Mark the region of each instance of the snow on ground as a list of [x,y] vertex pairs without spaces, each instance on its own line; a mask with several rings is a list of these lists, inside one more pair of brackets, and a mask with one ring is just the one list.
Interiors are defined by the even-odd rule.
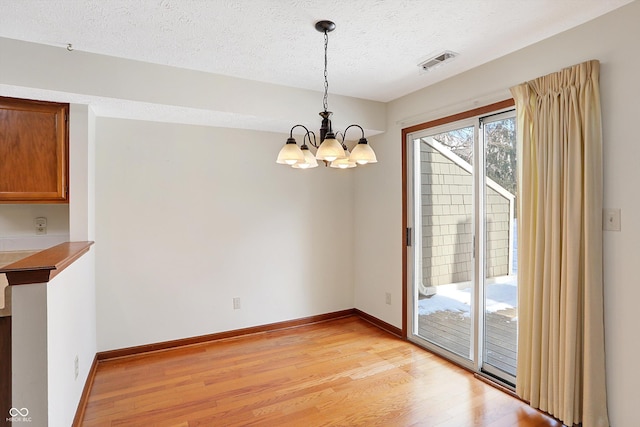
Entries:
[[[454,286],[445,285],[437,287],[437,293],[431,297],[420,299],[418,305],[419,315],[426,315],[434,313],[438,311],[448,311],[459,312],[465,316],[469,316],[471,295],[471,287],[458,289]],[[517,292],[516,277],[511,277],[512,280],[500,281],[499,283],[489,284],[486,287],[486,308],[487,312],[492,313],[503,310],[517,307]]]

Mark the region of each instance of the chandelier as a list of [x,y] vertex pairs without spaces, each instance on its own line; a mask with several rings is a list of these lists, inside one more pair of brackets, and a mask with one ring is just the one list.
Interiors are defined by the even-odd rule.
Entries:
[[[327,61],[328,33],[334,30],[336,26],[332,21],[323,20],[316,22],[315,27],[317,31],[324,33],[324,84],[323,111],[318,114],[323,118],[319,132],[319,143],[317,142],[315,133],[299,123],[291,128],[290,135],[277,157],[277,163],[303,169],[318,167],[317,159],[325,161],[325,165],[329,165],[334,168],[346,169],[369,163],[376,163],[377,159],[375,153],[368,143],[362,127],[356,124],[349,125],[342,133],[333,131],[330,118],[333,113],[328,110],[328,86]],[[361,129],[361,138],[350,154],[344,142],[347,132],[351,127]],[[305,132],[301,146],[298,146],[297,142],[293,136],[293,130],[299,127],[303,128]],[[307,142],[317,150],[314,157]],[[341,142],[336,138],[341,137]]]

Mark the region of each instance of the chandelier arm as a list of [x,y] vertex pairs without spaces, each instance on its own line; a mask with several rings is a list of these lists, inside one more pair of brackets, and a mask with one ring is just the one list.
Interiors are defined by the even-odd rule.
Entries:
[[290,131],[290,138],[294,137],[293,136],[293,130],[297,127],[301,127],[305,129],[306,133],[308,133],[310,132],[305,126],[300,124],[297,124],[293,126]]
[[[309,142],[313,147],[317,149],[319,147],[319,143],[318,145],[317,142],[315,134],[313,131],[307,131],[303,139],[303,145],[306,137],[307,139],[308,137]],[[312,142],[311,136],[313,136],[313,140]]]
[[348,129],[352,127],[356,127],[360,129],[362,133],[362,138],[365,138],[365,134],[363,129],[360,125],[354,124],[350,124],[344,131],[344,136],[346,136],[346,133]]
[[[314,132],[309,130],[306,126],[299,124],[297,124],[292,127],[290,131],[290,138],[293,138],[293,130],[298,127],[302,127],[305,131],[305,133],[303,137],[303,144],[301,145],[305,145],[305,140],[308,139],[310,144],[317,149],[319,145],[317,142],[316,137]],[[313,141],[311,137],[311,136],[313,136]]]
[[[342,146],[344,150],[348,150],[347,149],[345,142],[345,135],[343,132],[337,131],[335,134],[336,139],[339,141]],[[339,139],[339,136],[343,137],[341,138],[343,139]]]

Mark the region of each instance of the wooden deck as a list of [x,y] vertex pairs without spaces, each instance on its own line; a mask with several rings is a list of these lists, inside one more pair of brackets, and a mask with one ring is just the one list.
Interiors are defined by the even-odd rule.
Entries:
[[[419,335],[424,338],[459,355],[469,358],[470,350],[471,324],[470,317],[459,312],[449,311],[438,311],[431,314],[419,316]],[[506,312],[502,314],[498,313],[487,313],[486,320],[485,333],[487,338],[485,362],[502,370],[514,376],[516,375],[516,362],[517,322],[512,313]]]

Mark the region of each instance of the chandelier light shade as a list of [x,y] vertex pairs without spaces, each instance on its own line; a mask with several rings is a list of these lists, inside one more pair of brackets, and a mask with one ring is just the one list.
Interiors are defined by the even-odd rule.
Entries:
[[328,133],[327,135],[320,145],[317,151],[316,155],[316,159],[320,160],[324,160],[329,162],[333,161],[337,159],[345,159],[347,156],[344,149],[342,145],[335,137],[334,133]]
[[346,153],[346,157],[341,159],[337,159],[331,162],[330,167],[343,169],[352,168],[356,167],[357,165],[355,161],[351,160],[349,151],[348,151],[347,147],[343,145],[343,149]]
[[304,155],[304,161],[296,163],[291,166],[294,168],[298,168],[303,169],[314,168],[318,166],[318,163],[315,156],[311,152],[306,144],[305,144],[300,148]]
[[350,156],[350,160],[360,165],[371,163],[377,163],[376,154],[368,143],[366,139],[361,138],[358,143],[354,148]]
[[[277,157],[276,163],[292,166],[297,169],[310,169],[318,166],[317,160],[321,160],[332,167],[344,169],[377,162],[375,153],[367,141],[363,128],[356,124],[349,125],[342,134],[342,142],[337,139],[338,132],[334,134],[330,118],[333,113],[328,110],[328,90],[327,65],[328,33],[335,29],[335,23],[325,20],[316,22],[315,27],[317,31],[324,33],[324,84],[323,111],[318,114],[323,118],[319,132],[320,142],[316,142],[316,134],[300,124],[295,125],[291,128],[290,135]],[[361,131],[361,137],[358,143],[350,154],[344,142],[347,130],[352,127],[358,127]],[[298,127],[304,128],[305,132],[303,139],[303,145],[299,148],[292,132]],[[307,140],[316,150],[315,157],[306,144]]]
[[290,137],[284,147],[280,151],[277,158],[276,162],[280,164],[293,165],[305,161],[304,154],[301,149],[297,144],[294,138]]

